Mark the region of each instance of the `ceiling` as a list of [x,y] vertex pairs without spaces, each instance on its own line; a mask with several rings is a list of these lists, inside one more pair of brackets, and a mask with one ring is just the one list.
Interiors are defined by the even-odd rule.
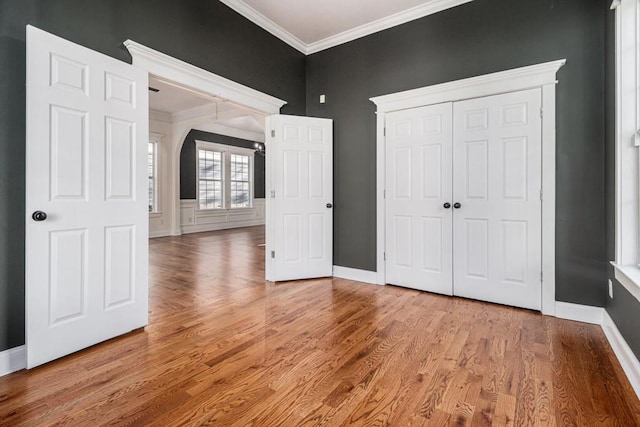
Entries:
[[468,2],[473,0],[301,0],[220,0],[220,1],[280,38],[305,54],[313,53],[354,39]]
[[193,91],[189,91],[181,87],[170,84],[156,78],[150,76],[149,83],[149,87],[159,89],[159,93],[149,90],[149,108],[154,110],[172,114],[191,109],[204,106],[215,102],[215,98],[203,95]]
[[[265,119],[264,115],[241,107],[213,96],[206,95],[159,79],[150,75],[149,82],[149,88],[159,89],[156,91],[149,90],[149,108],[156,119],[171,122],[175,122],[183,120],[191,120],[195,129],[221,133],[221,126],[227,129],[251,133],[263,136]],[[242,135],[230,134],[232,136],[243,137]]]

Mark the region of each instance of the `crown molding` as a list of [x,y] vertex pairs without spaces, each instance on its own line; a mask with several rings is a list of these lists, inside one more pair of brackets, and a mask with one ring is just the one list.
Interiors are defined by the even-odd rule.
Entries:
[[289,32],[242,1],[238,0],[221,0],[219,1],[249,20],[272,34],[304,54],[307,55],[307,45],[302,41]]
[[229,101],[255,111],[270,114],[278,114],[282,106],[286,104],[286,101],[276,98],[213,73],[145,46],[131,40],[126,40],[123,44],[128,50],[132,57],[132,64],[156,76],[173,81],[211,96]]
[[433,0],[425,4],[417,6],[340,33],[312,43],[307,44],[241,0],[219,0],[224,4],[304,54],[309,55],[390,28],[460,5],[473,1],[474,0]]
[[473,1],[474,0],[435,0],[397,13],[343,32],[316,42],[306,45],[306,54],[308,55],[376,33],[411,21],[460,5]]
[[566,59],[543,63],[484,75],[386,95],[370,98],[372,102],[376,104],[378,113],[434,104],[442,102],[448,102],[515,91],[557,83],[556,76],[557,71],[566,63]]
[[180,122],[193,119],[204,118],[208,118],[217,119],[218,107],[216,103],[212,103],[184,110],[179,111],[171,114],[172,122]]

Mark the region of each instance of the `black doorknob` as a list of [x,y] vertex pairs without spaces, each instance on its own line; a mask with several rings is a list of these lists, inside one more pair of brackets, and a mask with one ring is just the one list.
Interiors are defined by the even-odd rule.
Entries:
[[332,208],[333,205],[331,203],[327,203],[326,206],[328,208]]
[[453,204],[454,208],[458,209],[461,208],[461,204],[457,202]]
[[451,204],[447,202],[448,203],[444,203],[443,207],[446,209],[449,209],[451,206]]
[[32,217],[34,221],[43,221],[47,219],[47,215],[45,212],[41,211],[35,211],[34,213],[33,211]]

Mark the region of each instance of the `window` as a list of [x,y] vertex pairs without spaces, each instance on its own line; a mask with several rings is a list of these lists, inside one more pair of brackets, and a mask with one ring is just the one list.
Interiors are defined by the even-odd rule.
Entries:
[[219,209],[223,208],[222,168],[223,168],[222,153],[218,151],[198,149],[199,201],[200,209]]
[[250,168],[249,155],[231,154],[231,207],[232,208],[250,207]]
[[616,234],[615,277],[640,301],[640,198],[640,184],[638,181],[640,148],[640,86],[637,79],[639,72],[640,44],[637,35],[640,30],[640,0],[615,0],[611,7],[616,9],[616,161]]
[[198,207],[202,210],[252,208],[253,190],[253,150],[200,141],[196,141],[197,147]]
[[157,154],[158,142],[154,140],[150,140],[148,143],[148,192],[148,213],[155,213],[158,211],[157,194],[158,190],[157,187]]

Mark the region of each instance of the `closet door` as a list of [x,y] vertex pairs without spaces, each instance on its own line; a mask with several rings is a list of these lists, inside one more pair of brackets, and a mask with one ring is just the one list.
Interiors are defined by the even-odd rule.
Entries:
[[386,116],[386,282],[392,284],[438,293],[452,294],[452,114],[452,103],[447,103],[395,112]]
[[523,91],[454,103],[454,137],[453,148],[454,168],[453,188],[454,216],[454,268],[453,279],[455,295],[509,305],[539,310],[541,306],[541,122],[540,114],[541,94],[539,89]]

